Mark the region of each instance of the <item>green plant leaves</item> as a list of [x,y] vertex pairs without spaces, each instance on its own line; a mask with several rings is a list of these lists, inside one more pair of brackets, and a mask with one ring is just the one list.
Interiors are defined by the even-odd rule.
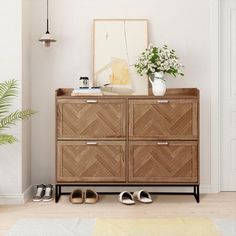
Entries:
[[174,76],[175,77],[184,75],[182,72],[183,66],[178,59],[177,54],[176,56],[175,50],[171,49],[170,50],[166,44],[162,47],[157,47],[150,45],[149,45],[148,49],[145,49],[145,51],[141,53],[141,55],[138,59],[137,63],[135,65],[136,70],[138,74],[142,76],[145,74],[148,76],[156,72],[162,72],[165,74],[169,74]]
[[9,81],[5,81],[7,82],[0,83],[0,118],[4,116],[4,114],[8,112],[10,108],[12,98],[16,97],[17,95],[18,88],[17,81],[15,80],[11,80]]
[[0,130],[7,129],[5,128],[10,128],[11,125],[15,125],[16,121],[22,120],[27,118],[31,116],[31,115],[35,113],[32,110],[28,109],[29,110],[20,111],[16,111],[10,114],[4,118],[0,121]]
[[[18,85],[16,80],[12,80],[1,83],[0,84],[0,132],[4,130],[5,129],[9,128],[13,125],[15,125],[17,121],[22,120],[23,120],[30,117],[31,115],[35,113],[35,112],[30,109],[25,110],[21,111],[18,110],[9,114],[7,114],[10,110],[12,103],[12,99],[17,96],[18,90]],[[4,134],[0,134],[0,145],[5,144],[9,144],[13,143],[18,140],[12,135]]]
[[1,134],[0,135],[0,145],[7,144],[11,144],[17,141],[17,140],[13,135]]

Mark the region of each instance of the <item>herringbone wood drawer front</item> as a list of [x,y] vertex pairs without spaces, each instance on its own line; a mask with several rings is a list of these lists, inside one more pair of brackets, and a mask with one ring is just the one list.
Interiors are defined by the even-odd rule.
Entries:
[[197,142],[193,141],[180,141],[182,142],[174,141],[167,142],[149,141],[138,141],[134,142],[130,142],[129,153],[129,182],[141,182],[165,183],[198,182],[198,149]]
[[197,117],[198,101],[195,99],[167,99],[169,100],[161,99],[149,99],[145,100],[129,100],[129,138],[132,140],[154,140],[158,139],[161,140],[165,139],[174,140],[179,140],[198,139],[198,115]]
[[146,96],[129,96],[115,95],[71,97],[72,89],[57,89],[56,94],[56,114],[57,118],[56,143],[57,150],[56,155],[56,177],[57,183],[73,184],[110,185],[198,185],[199,181],[199,89],[168,89],[164,97]]
[[119,141],[101,141],[97,142],[91,141],[88,142],[84,141],[58,141],[57,146],[57,181],[60,182],[125,182],[125,142]]
[[59,139],[81,139],[85,140],[90,139],[119,139],[124,140],[126,133],[126,114],[126,110],[125,99],[64,99],[58,100],[57,109],[57,135]]

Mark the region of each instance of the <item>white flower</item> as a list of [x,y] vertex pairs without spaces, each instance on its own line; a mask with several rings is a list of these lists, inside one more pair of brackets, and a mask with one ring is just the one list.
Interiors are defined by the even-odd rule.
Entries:
[[[178,60],[178,59],[174,50],[170,50],[167,46],[165,46],[161,48],[153,47],[153,45],[149,44],[148,48],[144,51],[138,59],[138,62],[135,64],[138,74],[142,75],[145,74],[150,75],[150,74],[155,72],[162,71],[165,73],[171,73],[169,74],[175,73],[176,75],[180,75],[182,74],[181,70],[183,66]],[[155,61],[152,60],[155,58]]]

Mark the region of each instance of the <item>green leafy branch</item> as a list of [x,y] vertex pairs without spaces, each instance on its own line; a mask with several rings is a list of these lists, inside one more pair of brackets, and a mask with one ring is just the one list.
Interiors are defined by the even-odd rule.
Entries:
[[7,144],[11,144],[17,141],[17,140],[13,135],[5,134],[2,133],[3,130],[8,129],[13,125],[14,125],[19,121],[28,118],[35,113],[35,112],[30,109],[28,109],[21,111],[18,110],[9,114],[7,113],[10,111],[12,104],[12,99],[16,97],[18,92],[18,88],[17,81],[15,80],[9,80],[11,81],[6,81],[2,83],[0,83],[0,145]]
[[7,144],[11,144],[17,141],[17,140],[13,135],[1,134],[0,135],[0,145]]

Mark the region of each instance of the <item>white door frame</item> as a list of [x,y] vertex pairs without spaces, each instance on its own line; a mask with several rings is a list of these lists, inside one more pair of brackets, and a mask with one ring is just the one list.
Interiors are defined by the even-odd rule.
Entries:
[[221,122],[220,110],[221,112],[220,101],[220,65],[219,61],[220,57],[220,16],[221,0],[211,0],[211,59],[211,189],[210,191],[215,193],[220,192],[221,175],[220,170],[220,166],[221,158],[220,151],[221,153],[220,146],[221,142],[220,137],[221,132],[220,131]]

